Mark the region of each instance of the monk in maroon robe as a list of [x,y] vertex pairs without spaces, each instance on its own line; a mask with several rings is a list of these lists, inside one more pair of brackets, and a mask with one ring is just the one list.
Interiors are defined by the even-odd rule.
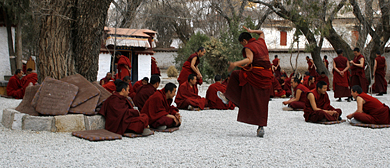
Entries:
[[109,82],[110,81],[114,81],[113,77],[112,79],[112,74],[109,72],[108,72],[105,77],[100,80],[100,85],[103,85]]
[[291,110],[304,109],[306,100],[307,99],[306,96],[307,94],[310,90],[306,87],[304,85],[300,84],[300,79],[296,78],[294,78],[291,82],[291,86],[293,87],[294,91],[294,97],[287,101],[284,101],[283,104],[289,106],[288,110]]
[[279,83],[276,79],[275,77],[272,83],[272,88],[273,88],[271,93],[271,97],[277,98],[277,97],[281,98],[285,98],[286,97],[286,93],[285,90],[283,90]]
[[116,79],[121,79],[122,81],[124,77],[127,76],[131,76],[131,68],[132,68],[130,59],[127,57],[123,55],[119,52],[116,52],[115,55],[118,61],[117,64],[117,70],[118,70]]
[[151,75],[156,75],[161,76],[160,70],[158,66],[157,67],[157,62],[155,58],[153,57],[151,57]]
[[326,68],[327,69],[328,69],[329,61],[327,59],[327,55],[325,55],[323,59],[324,64]]
[[189,109],[189,110],[195,107],[199,107],[202,111],[205,107],[208,107],[207,100],[208,99],[203,98],[198,95],[197,80],[196,76],[194,74],[190,74],[188,77],[188,81],[180,85],[176,96],[175,101],[176,104],[179,109]]
[[350,61],[351,67],[351,81],[350,86],[359,85],[363,90],[363,92],[367,93],[368,89],[368,82],[365,76],[365,72],[364,70],[365,64],[365,60],[364,56],[360,53],[360,49],[359,48],[355,48],[354,51],[354,55],[355,55],[354,59]]
[[116,90],[116,86],[114,82],[115,81],[109,81],[109,82],[103,85],[102,87],[104,88],[111,93],[112,93]]
[[23,75],[23,71],[21,69],[17,69],[14,75],[9,79],[6,90],[7,90],[7,95],[10,96],[11,96],[16,99],[22,99],[24,97],[24,93],[23,84],[21,78]]
[[153,128],[162,129],[164,129],[172,127],[177,127],[181,125],[181,116],[180,116],[178,108],[171,106],[174,97],[176,92],[176,85],[172,83],[167,83],[164,88],[155,92],[146,102],[143,109],[142,109],[141,113],[148,115],[149,119],[150,126]]
[[312,90],[316,88],[316,84],[315,77],[311,76],[310,76],[306,82],[305,80],[305,83],[303,85],[310,90]]
[[385,79],[387,67],[387,65],[385,57],[381,56],[379,50],[376,55],[374,66],[374,71],[373,73],[375,78],[375,82],[373,85],[373,90],[376,94],[377,92],[379,97],[380,96],[387,93],[387,83]]
[[125,76],[123,79],[123,81],[129,84],[129,95],[128,96],[133,100],[134,100],[136,93],[132,90],[134,90],[132,84],[131,85],[131,80],[130,76]]
[[[232,72],[230,80],[225,93],[218,92],[218,97],[222,99],[226,105],[231,100],[239,109],[237,121],[243,122],[249,124],[257,125],[257,137],[263,137],[265,132],[263,127],[267,126],[268,114],[268,107],[271,91],[272,93],[272,82],[274,77],[272,73],[272,66],[269,59],[268,49],[265,40],[263,31],[259,30],[251,30],[245,27],[244,28],[249,32],[244,32],[240,34],[239,39],[240,42],[244,47],[242,51],[244,59],[236,62],[230,63],[228,71],[231,71],[237,66],[241,68],[241,70],[237,70]],[[250,33],[254,33],[259,34],[259,39],[252,38]]]
[[302,81],[301,82],[302,84],[306,84],[304,83],[308,82],[309,76],[310,78],[310,72],[305,72],[305,76],[304,76]]
[[[362,122],[368,124],[390,124],[390,120],[389,107],[386,105],[382,103],[377,99],[363,92],[361,87],[357,85],[356,85],[351,88],[351,92],[352,96],[356,99],[357,103],[357,110],[353,113],[348,115],[347,118],[350,119],[354,118],[357,122]],[[356,121],[352,121],[352,123],[356,122]]]
[[28,68],[26,72],[26,75],[21,79],[23,90],[26,90],[27,87],[30,86],[36,85],[38,81],[38,78],[37,73],[33,72],[34,71],[30,68]]
[[141,133],[145,135],[151,132],[148,128],[149,120],[148,116],[145,114],[140,114],[139,111],[135,110],[130,102],[127,98],[127,96],[129,93],[129,88],[128,83],[121,81],[117,85],[117,90],[110,97],[106,99],[101,108],[99,113],[105,117],[105,129],[112,132],[123,135],[126,132],[130,132],[139,134]]
[[149,84],[143,85],[139,88],[133,100],[134,100],[134,104],[137,106],[139,111],[142,111],[142,109],[145,103],[151,95],[153,95],[156,91],[160,84],[160,77],[157,75],[152,75]]
[[323,81],[327,83],[327,88],[328,86],[327,91],[330,91],[329,86],[329,78],[327,77],[325,72],[321,72],[321,75],[317,77],[316,81],[318,82],[319,81]]
[[340,115],[341,117],[342,112],[340,109],[336,109],[330,105],[330,101],[327,92],[327,86],[325,82],[321,81],[317,83],[316,89],[311,90],[307,95],[307,99],[305,103],[304,113],[304,117],[306,122],[315,122],[332,121],[341,120]]
[[148,84],[149,80],[149,78],[148,77],[144,77],[143,79],[136,82],[134,84],[132,87],[133,87],[133,91],[136,93],[139,87],[142,87],[140,86]]
[[291,84],[291,78],[286,78],[284,81],[283,89],[284,89],[286,93],[286,97],[290,97],[288,96],[292,95]]
[[334,98],[339,98],[338,101],[341,101],[342,96],[343,97],[348,97],[347,101],[351,101],[350,100],[351,93],[349,87],[350,86],[349,79],[349,73],[348,69],[350,68],[350,65],[347,58],[343,56],[343,50],[339,49],[335,51],[338,55],[335,59],[334,57],[333,66],[333,82]]
[[226,91],[226,86],[222,84],[221,83],[221,79],[222,79],[220,75],[216,75],[214,79],[215,83],[210,85],[206,93],[206,98],[208,102],[208,105],[210,109],[215,109],[224,110],[229,109],[233,110],[235,107],[235,105],[231,102],[228,103],[230,104],[224,104],[217,96],[217,91],[224,92]]
[[308,55],[306,58],[308,66],[308,70],[310,74],[310,76],[312,76],[316,77],[317,75],[316,68],[314,63],[312,59],[308,58],[310,57]]
[[281,75],[280,60],[279,58],[278,60],[278,55],[275,55],[275,58],[272,62],[273,70],[276,78],[279,78]]
[[177,79],[179,83],[179,89],[181,85],[182,84],[186,82],[189,75],[191,74],[195,74],[197,78],[197,84],[202,84],[203,80],[202,81],[202,76],[198,67],[198,65],[200,61],[200,59],[206,52],[205,48],[201,47],[193,54],[191,55],[190,56],[183,65],[179,75],[178,79]]
[[230,75],[229,73],[227,77],[222,83],[222,85],[226,86],[227,87],[230,77]]

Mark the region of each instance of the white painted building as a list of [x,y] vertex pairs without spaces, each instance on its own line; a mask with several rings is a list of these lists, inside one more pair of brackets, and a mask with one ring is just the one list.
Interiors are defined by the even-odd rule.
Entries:
[[[13,72],[11,72],[11,69],[9,55],[8,42],[8,38],[7,31],[5,26],[1,26],[0,29],[0,80],[4,80],[4,75],[13,75]],[[14,39],[15,35],[15,31],[14,27],[11,28],[12,32],[13,42],[16,42],[15,41]],[[14,43],[14,47],[15,45],[15,43]]]

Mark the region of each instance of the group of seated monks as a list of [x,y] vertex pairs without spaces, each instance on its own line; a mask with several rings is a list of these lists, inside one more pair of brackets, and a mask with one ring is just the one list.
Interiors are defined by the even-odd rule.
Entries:
[[33,72],[34,71],[30,68],[28,68],[26,72],[26,74],[23,78],[24,73],[21,69],[17,69],[15,72],[14,76],[11,77],[8,82],[6,92],[7,90],[7,95],[16,99],[23,99],[25,92],[25,91],[28,86],[37,84],[38,80],[38,78],[37,73]]

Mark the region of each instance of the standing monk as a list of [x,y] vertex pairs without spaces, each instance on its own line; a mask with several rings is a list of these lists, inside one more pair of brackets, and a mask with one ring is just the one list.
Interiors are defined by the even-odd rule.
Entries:
[[133,100],[134,100],[134,104],[137,106],[139,111],[141,111],[145,103],[151,95],[153,95],[156,91],[159,86],[160,82],[160,77],[157,75],[152,75],[150,81],[150,83],[142,86],[138,89],[138,91],[135,96]]
[[350,68],[350,65],[347,58],[343,56],[343,50],[339,49],[335,52],[339,55],[333,60],[333,82],[334,98],[340,98],[336,101],[342,101],[341,98],[344,97],[348,97],[347,101],[350,101],[351,91],[350,93],[349,84],[349,73],[348,69]]
[[198,95],[197,80],[196,76],[194,74],[190,74],[188,77],[188,81],[180,85],[175,99],[175,103],[176,103],[178,108],[181,109],[187,109],[191,110],[195,107],[198,107],[203,110],[206,107],[208,107],[207,103],[207,99],[203,98]]
[[[242,51],[244,59],[236,62],[230,63],[228,71],[232,71],[236,67],[241,67],[241,70],[233,71],[225,93],[218,92],[218,97],[227,105],[230,99],[239,109],[237,120],[248,124],[258,125],[257,136],[263,137],[265,132],[263,127],[267,126],[268,112],[268,107],[271,91],[272,93],[272,84],[273,76],[267,48],[264,38],[264,33],[260,30],[251,30],[245,27],[244,27],[248,32],[241,33],[238,40],[244,47]],[[252,38],[251,33],[259,34],[259,39]]]
[[279,78],[281,74],[281,73],[280,69],[281,71],[280,64],[280,59],[278,59],[278,55],[275,55],[275,59],[272,61],[273,69],[274,73],[276,78]]
[[352,123],[361,122],[368,124],[390,124],[390,122],[389,107],[386,105],[382,103],[377,99],[363,92],[361,87],[357,85],[356,85],[351,88],[351,92],[352,96],[356,99],[357,103],[357,110],[353,113],[348,115],[347,118],[349,119],[353,118],[359,121],[356,121],[352,120]]
[[123,135],[126,132],[138,133],[138,134],[142,133],[144,135],[148,135],[152,132],[147,128],[149,120],[147,114],[140,114],[139,111],[135,110],[131,104],[127,97],[129,93],[129,84],[123,81],[119,81],[116,87],[116,91],[108,98],[104,102],[102,107],[98,113],[105,117],[105,129],[112,132]]
[[23,71],[21,69],[17,69],[15,72],[14,76],[11,77],[8,82],[6,90],[7,90],[7,95],[10,96],[11,96],[16,99],[22,99],[24,96],[24,91],[22,82],[21,78],[23,75]]
[[293,87],[294,93],[294,97],[287,101],[284,101],[283,104],[289,106],[288,108],[284,108],[287,110],[302,109],[304,109],[307,96],[306,98],[307,93],[310,91],[307,87],[303,86],[305,85],[300,84],[300,79],[296,78],[295,78],[291,80],[291,86]]
[[156,75],[161,76],[159,67],[157,66],[157,62],[158,63],[154,57],[151,57],[151,75]]
[[329,63],[327,59],[327,55],[325,55],[323,59],[324,64],[327,70],[328,70],[328,67]]
[[377,51],[375,60],[373,73],[375,78],[374,89],[373,89],[377,94],[378,92],[378,96],[382,96],[382,95],[387,93],[387,83],[385,79],[386,72],[387,68],[386,58],[380,55],[380,51]]
[[221,85],[222,78],[220,75],[216,75],[214,79],[215,83],[210,85],[206,93],[206,98],[208,102],[208,105],[210,109],[217,109],[224,110],[229,109],[233,110],[235,107],[235,105],[231,102],[230,101],[228,105],[224,104],[217,96],[217,91],[224,92],[226,91],[226,86],[222,84]]
[[307,95],[307,99],[305,103],[304,113],[304,117],[306,122],[315,122],[332,121],[341,120],[340,116],[341,116],[342,112],[340,109],[336,109],[330,105],[330,101],[327,92],[327,86],[325,82],[321,81],[316,84],[316,89],[311,90]]
[[308,58],[310,57],[308,55],[306,58],[308,66],[308,70],[310,74],[310,76],[312,76],[316,77],[317,75],[316,68],[314,63],[312,59]]
[[194,54],[190,55],[190,56],[184,64],[183,63],[182,69],[179,76],[177,80],[178,80],[179,84],[179,89],[180,87],[180,85],[186,82],[189,75],[191,74],[195,74],[197,78],[197,83],[201,85],[203,81],[202,80],[202,76],[198,67],[198,65],[200,61],[200,57],[202,57],[206,52],[205,48],[204,47],[200,47]]
[[116,52],[115,55],[118,60],[117,65],[117,70],[118,70],[116,79],[121,79],[122,81],[124,77],[127,76],[131,76],[131,62],[129,58],[121,54],[121,52]]
[[360,53],[360,49],[359,48],[355,48],[354,51],[353,50],[355,56],[354,59],[350,61],[351,67],[351,81],[350,86],[359,85],[363,90],[363,92],[367,93],[368,89],[368,82],[365,76],[364,65],[365,67],[365,60],[364,56]]

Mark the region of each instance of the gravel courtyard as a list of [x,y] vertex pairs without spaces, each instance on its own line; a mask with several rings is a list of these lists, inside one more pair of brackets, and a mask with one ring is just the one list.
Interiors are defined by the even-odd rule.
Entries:
[[[287,99],[273,99],[269,104],[269,114],[268,125],[265,129],[266,133],[264,138],[256,137],[256,126],[241,123],[236,121],[238,109],[230,110],[180,111],[183,117],[183,123],[179,131],[171,133],[156,133],[152,136],[132,139],[125,137],[121,140],[97,142],[92,142],[74,137],[69,133],[36,132],[11,130],[0,126],[0,167],[7,167],[390,167],[390,128],[378,129],[355,127],[345,123],[334,125],[323,125],[304,122],[303,112],[282,111],[282,101]],[[336,102],[333,98],[333,92],[328,92],[333,106],[342,109],[344,120],[349,113],[356,111],[356,102]],[[16,107],[20,101],[0,98],[0,115],[4,108]],[[378,98],[386,104],[390,104],[390,94]],[[201,95],[205,96],[205,89],[201,89]]]

